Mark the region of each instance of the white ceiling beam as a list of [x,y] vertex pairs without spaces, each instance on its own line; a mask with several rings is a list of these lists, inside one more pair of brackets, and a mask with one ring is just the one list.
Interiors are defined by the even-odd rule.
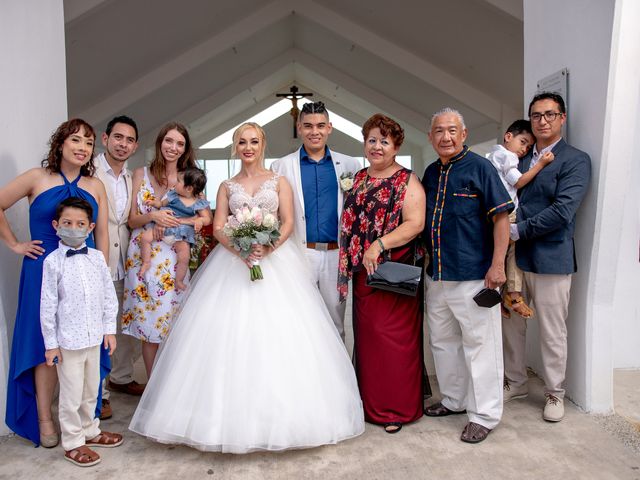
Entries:
[[[203,144],[249,117],[263,110],[275,102],[276,98],[272,93],[290,85],[293,81],[293,65],[291,64],[269,76],[262,82],[254,87],[261,91],[259,95],[253,95],[253,87],[249,87],[238,90],[224,89],[229,93],[224,99],[220,99],[218,93],[203,102],[210,101],[217,104],[206,115],[200,118],[196,118],[184,113],[175,114],[172,118],[178,119],[186,125],[190,133],[193,144],[197,146]],[[141,138],[141,145],[152,146],[157,132],[167,121],[163,121],[149,129]],[[270,85],[269,94],[262,93],[262,87]],[[243,116],[239,122],[234,123],[235,119]]]
[[[296,49],[292,50],[293,58],[300,67],[297,70],[305,83],[310,87],[319,91],[323,90],[326,97],[330,98],[340,96],[347,92],[351,99],[351,110],[365,118],[376,112],[381,110],[400,121],[406,127],[412,127],[418,136],[424,136],[429,119],[423,115],[395,101],[382,93],[363,84],[346,73],[308,53]],[[356,109],[353,101],[356,97],[366,102],[365,108]],[[322,79],[328,79],[332,84],[330,89],[322,84]],[[305,74],[305,70],[313,71],[311,75]],[[339,102],[341,100],[337,99],[333,101]]]
[[221,53],[231,48],[236,44],[251,37],[256,32],[274,23],[291,14],[291,2],[286,0],[275,0],[254,11],[210,38],[160,66],[151,70],[125,87],[113,93],[106,98],[76,115],[94,124],[99,123],[111,115],[115,111],[121,111],[144,96],[162,87]]
[[334,11],[311,0],[297,0],[295,4],[295,12],[347,39],[360,48],[362,48],[422,80],[463,103],[472,109],[498,122],[501,122],[502,106],[501,102],[470,84],[465,82],[458,77],[448,73],[437,66],[349,20]]
[[[315,92],[330,104],[340,105],[336,112],[358,124],[375,112],[382,111],[396,118],[403,124],[408,141],[421,145],[426,142],[426,127],[428,119],[414,111],[394,101],[311,55],[296,49],[292,49],[279,56],[280,60],[285,59],[290,64],[279,70],[268,71],[275,66],[270,64],[256,71],[254,75],[247,75],[188,110],[175,116],[189,123],[189,128],[194,144],[201,144],[206,142],[260,110],[275,102],[274,93],[294,83]],[[249,85],[253,78],[261,78],[255,85]]]
[[[199,125],[217,123],[221,117],[226,118],[230,113],[234,114],[263,99],[265,95],[271,95],[274,88],[279,88],[282,84],[290,82],[293,76],[293,68],[290,52],[285,52],[261,65],[254,68],[248,73],[238,78],[235,78],[223,88],[217,90],[214,94],[183,111],[178,115],[194,129],[194,135],[198,134]],[[238,97],[242,98],[241,105],[236,106],[230,99]]]
[[[294,83],[306,87],[336,105],[340,105],[340,114],[359,124],[374,112],[381,111],[398,120],[404,127],[407,140],[416,145],[426,145],[426,132],[429,118],[390,98],[313,55],[298,49],[292,48],[218,90],[212,95],[183,111],[172,115],[188,125],[194,145],[202,144],[250,116],[275,102],[274,93]],[[167,122],[163,120],[147,129],[140,139],[142,145],[152,145],[159,128]],[[472,135],[474,140],[495,137],[496,125],[479,127]]]
[[[228,84],[225,88],[217,90],[215,94],[172,116],[188,124],[194,141],[207,141],[219,130],[230,127],[225,125],[227,119],[234,117],[267,98],[272,97],[276,90],[295,82],[302,83],[336,103],[348,102],[350,111],[366,119],[375,111],[383,111],[400,120],[410,128],[414,128],[417,135],[424,136],[428,118],[360,82],[344,72],[308,53],[293,48]],[[166,122],[162,121],[147,130],[153,134]]]
[[157,131],[168,121],[172,119],[178,119],[187,125],[194,144],[204,143],[211,139],[210,132],[220,130],[227,120],[243,112],[249,111],[256,105],[260,104],[267,97],[271,97],[275,91],[293,82],[294,76],[294,66],[292,60],[292,56],[288,51],[257,67],[218,90],[213,94],[180,112],[172,113],[171,119],[159,119],[157,124],[149,126],[141,135],[140,140],[141,145],[148,145],[153,144]]

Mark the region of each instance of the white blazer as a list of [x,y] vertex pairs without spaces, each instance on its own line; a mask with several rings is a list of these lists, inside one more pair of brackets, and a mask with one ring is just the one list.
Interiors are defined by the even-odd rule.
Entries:
[[128,196],[127,203],[122,218],[117,218],[116,211],[116,207],[115,194],[106,178],[108,174],[102,167],[102,162],[96,159],[96,177],[102,181],[105,187],[108,201],[108,225],[109,247],[109,257],[108,264],[113,280],[117,280],[117,274],[118,264],[120,260],[124,263],[126,259],[129,241],[130,231],[127,224],[132,201],[132,178],[131,171],[125,167],[124,171],[124,175]]
[[[298,150],[273,162],[271,169],[276,173],[286,178],[290,183],[292,187],[294,199],[294,232],[297,244],[305,248],[306,244],[306,224],[300,166],[300,148]],[[343,206],[343,192],[340,186],[340,176],[344,173],[352,173],[354,176],[362,167],[359,161],[352,157],[336,152],[330,150],[330,154],[335,170],[338,187],[337,215],[339,220],[341,215]]]

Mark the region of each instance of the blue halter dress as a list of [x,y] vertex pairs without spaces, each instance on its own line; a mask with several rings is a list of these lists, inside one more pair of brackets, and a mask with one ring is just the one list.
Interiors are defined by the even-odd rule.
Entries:
[[[30,235],[32,240],[41,240],[45,253],[34,260],[24,256],[20,279],[17,311],[12,343],[7,394],[6,424],[17,434],[39,445],[40,439],[35,390],[34,368],[45,361],[45,351],[40,322],[40,305],[43,264],[45,258],[58,247],[59,240],[51,223],[54,218],[57,204],[71,196],[79,197],[89,202],[93,208],[93,223],[97,220],[98,204],[92,195],[78,186],[80,176],[70,183],[62,173],[63,185],[56,186],[39,194],[30,205],[29,212]],[[110,372],[110,361],[107,350],[101,348],[101,380]],[[95,248],[93,233],[87,240],[87,246]],[[98,416],[101,406],[101,388],[99,394],[96,410]]]

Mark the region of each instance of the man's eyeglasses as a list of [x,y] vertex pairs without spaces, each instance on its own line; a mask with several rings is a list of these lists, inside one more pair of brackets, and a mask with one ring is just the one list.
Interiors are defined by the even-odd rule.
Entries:
[[327,113],[326,107],[325,107],[324,103],[319,101],[320,102],[306,103],[304,104],[301,111],[305,114],[323,114]]
[[543,117],[549,123],[550,123],[554,122],[557,117],[563,115],[563,113],[555,112],[547,111],[549,112],[539,113],[534,113],[530,115],[530,120],[533,122],[540,122]]

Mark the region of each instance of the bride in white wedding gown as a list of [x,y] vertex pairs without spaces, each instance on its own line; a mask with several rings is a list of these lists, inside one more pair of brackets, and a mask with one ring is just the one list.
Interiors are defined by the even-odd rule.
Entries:
[[[220,186],[214,222],[214,234],[220,243],[209,256],[192,281],[180,314],[159,353],[150,379],[129,427],[133,431],[160,442],[185,444],[200,450],[243,453],[259,450],[280,450],[332,444],[361,434],[364,430],[363,412],[354,371],[343,343],[308,272],[305,258],[292,241],[286,241],[293,228],[293,205],[291,188],[287,181],[264,168],[265,138],[263,128],[248,122],[237,129],[233,137],[234,150],[242,162],[240,173]],[[282,235],[276,249],[256,246],[250,259],[259,259],[264,279],[251,282],[247,263],[232,249],[222,230],[228,215],[245,205],[256,206],[279,215]]]

